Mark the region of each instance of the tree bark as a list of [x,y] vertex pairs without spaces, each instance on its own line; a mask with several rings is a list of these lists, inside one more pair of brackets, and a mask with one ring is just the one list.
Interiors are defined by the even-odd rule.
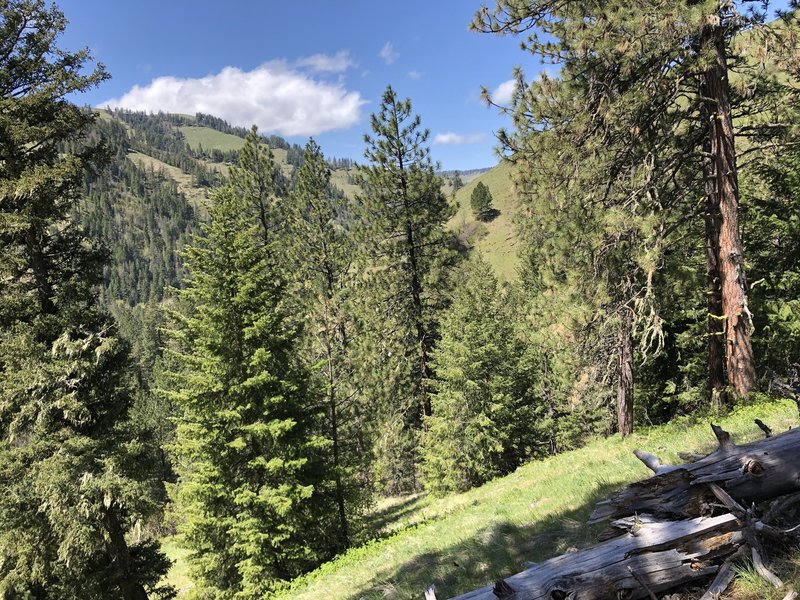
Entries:
[[704,41],[703,50],[709,52],[712,62],[703,75],[701,90],[706,106],[708,137],[710,144],[713,194],[719,210],[718,250],[716,263],[719,271],[728,383],[738,396],[746,396],[754,383],[755,370],[751,339],[751,315],[748,307],[742,243],[740,238],[738,218],[739,196],[734,136],[729,96],[728,71],[723,29],[721,23],[708,27],[703,34]]
[[131,563],[129,550],[121,524],[115,508],[113,504],[103,513],[103,521],[108,535],[107,548],[111,559],[121,576],[120,585],[120,590],[123,600],[148,600],[147,594],[141,583],[136,580]]
[[632,314],[629,309],[623,308],[618,331],[618,346],[616,372],[617,382],[617,397],[616,402],[617,430],[623,436],[631,435],[633,428],[633,363]]
[[[706,193],[706,212],[705,216],[707,295],[707,363],[709,392],[712,408],[719,409],[723,403],[725,384],[724,359],[724,338],[723,315],[719,266],[719,234],[721,217],[715,182],[715,170],[711,155],[711,140],[709,135],[704,142],[704,178]],[[703,122],[708,123],[712,117],[706,102],[702,109]]]
[[[532,600],[548,600],[574,598],[584,600],[600,600],[612,598],[626,598],[631,600],[652,597],[654,593],[664,591],[693,580],[710,576],[717,572],[721,559],[735,552],[744,541],[736,517],[727,513],[717,517],[691,519],[680,521],[658,521],[645,518],[620,524],[628,533],[588,549],[558,556],[538,564],[518,574],[458,597],[457,600],[494,600],[505,597]],[[505,593],[498,594],[498,588]]]

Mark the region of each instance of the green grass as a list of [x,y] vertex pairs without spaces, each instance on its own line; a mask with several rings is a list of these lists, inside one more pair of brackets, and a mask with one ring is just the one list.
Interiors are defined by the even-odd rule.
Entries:
[[165,554],[173,563],[171,568],[164,582],[173,586],[178,592],[178,598],[185,597],[193,586],[192,581],[188,572],[188,565],[186,559],[189,552],[179,546],[176,539],[172,537],[162,541],[161,547]]
[[197,150],[201,145],[204,150],[215,150],[223,151],[240,150],[244,145],[244,139],[206,127],[200,126],[181,126],[179,129],[183,134],[186,141],[190,148]]
[[[649,471],[631,454],[634,448],[644,448],[669,462],[678,463],[677,451],[708,452],[716,445],[707,418],[678,418],[665,426],[641,430],[625,440],[617,436],[593,441],[582,449],[523,466],[513,474],[466,493],[435,499],[421,496],[385,501],[372,514],[372,525],[382,538],[350,551],[298,581],[284,595],[285,600],[336,599],[421,598],[425,587],[435,582],[438,598],[447,598],[524,569],[526,561],[537,562],[575,547],[593,546],[601,526],[588,527],[585,523],[596,502],[628,483],[649,476]],[[718,420],[739,444],[762,436],[752,419],[759,417],[779,432],[797,423],[797,407],[787,400],[740,408],[731,415]],[[739,590],[738,598],[759,598]]]
[[[448,224],[455,232],[476,229],[484,231],[484,235],[473,241],[474,247],[493,268],[500,279],[506,281],[516,281],[520,261],[517,253],[520,246],[513,221],[517,215],[519,210],[511,179],[512,164],[505,162],[473,179],[456,193],[457,212]],[[470,204],[470,195],[479,181],[488,186],[493,198],[493,206],[500,213],[493,219],[485,223],[478,223],[473,216]]]

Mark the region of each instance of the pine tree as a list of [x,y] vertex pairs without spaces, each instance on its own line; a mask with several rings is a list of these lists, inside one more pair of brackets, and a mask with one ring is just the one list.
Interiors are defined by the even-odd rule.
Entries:
[[[660,331],[659,317],[642,329],[642,318],[657,315],[657,302],[653,302],[652,282],[666,249],[695,218],[708,218],[710,303],[718,289],[720,301],[709,304],[710,341],[724,337],[728,382],[737,394],[746,394],[753,383],[754,371],[742,246],[738,231],[738,194],[735,136],[740,133],[760,142],[779,142],[789,131],[773,98],[792,92],[790,86],[771,75],[765,66],[783,50],[778,29],[764,25],[764,14],[756,11],[740,13],[735,3],[702,2],[680,3],[641,3],[611,2],[594,5],[546,0],[524,4],[500,0],[493,12],[486,8],[477,15],[474,26],[482,31],[526,33],[525,48],[562,67],[558,77],[528,83],[519,71],[514,104],[516,134],[501,136],[505,146],[524,164],[521,185],[530,192],[538,180],[541,194],[548,195],[547,186],[566,190],[576,175],[585,181],[581,186],[573,185],[569,195],[592,210],[601,207],[624,222],[620,228],[601,215],[617,249],[627,246],[634,250],[621,295],[616,284],[608,291],[628,309],[619,313],[620,341],[629,339],[629,321],[646,342]],[[761,60],[757,65],[743,57],[736,40],[745,34],[751,49],[758,44]],[[566,149],[561,166],[539,157]],[[617,369],[620,382],[631,375],[628,368]],[[712,367],[712,383],[719,380],[719,365]],[[724,323],[722,337],[712,324]],[[631,354],[621,343],[617,355]],[[741,118],[735,129],[732,118],[736,112]],[[595,246],[602,250],[611,248],[605,243]],[[736,86],[728,80],[736,73]]]
[[472,210],[475,217],[479,220],[487,220],[493,212],[492,201],[492,196],[488,187],[482,182],[478,182],[476,186],[473,190],[470,197]]
[[426,488],[436,493],[462,491],[512,471],[533,454],[538,431],[536,425],[539,410],[530,391],[534,388],[533,373],[527,366],[525,349],[515,330],[515,303],[509,303],[509,295],[501,290],[491,267],[477,255],[464,269],[452,303],[442,320],[440,340],[431,355],[437,378],[433,383],[435,391],[432,397],[433,414],[426,419],[423,453]]
[[331,173],[319,146],[311,139],[306,146],[295,189],[288,200],[288,229],[292,242],[292,266],[298,280],[304,282],[300,288],[301,303],[305,312],[304,347],[309,365],[318,365],[316,372],[319,387],[324,391],[326,417],[324,435],[330,442],[328,472],[333,484],[332,494],[336,508],[336,519],[330,526],[338,550],[345,550],[352,541],[352,523],[369,495],[369,487],[364,477],[369,453],[365,437],[365,424],[353,368],[353,338],[356,334],[351,297],[355,283],[354,263],[356,252],[355,242],[344,226],[349,215],[347,202],[334,192],[330,183]]
[[443,303],[441,284],[448,266],[448,235],[443,227],[453,212],[441,190],[441,180],[435,174],[426,143],[430,132],[421,129],[420,117],[412,115],[410,99],[400,100],[390,86],[383,95],[379,111],[371,117],[373,136],[365,135],[369,165],[358,168],[362,193],[357,196],[357,208],[363,227],[360,233],[366,254],[368,279],[362,314],[373,334],[371,354],[376,362],[368,367],[374,377],[369,393],[379,400],[384,437],[378,441],[377,469],[387,491],[397,491],[416,486],[415,475],[417,436],[424,416],[431,416],[431,407],[427,382],[431,376],[430,353],[436,338],[436,317]]
[[156,585],[169,566],[153,541],[131,542],[125,537],[133,525],[158,509],[154,494],[159,484],[150,468],[153,455],[147,432],[127,420],[132,394],[127,349],[109,316],[100,309],[96,289],[101,280],[104,253],[71,219],[85,171],[97,165],[101,149],[88,145],[73,152],[62,148],[79,140],[94,117],[65,100],[66,96],[92,88],[108,76],[101,66],[85,71],[91,59],[88,51],[64,52],[54,45],[67,24],[60,10],[36,0],[14,0],[0,4],[0,595],[7,597],[97,598],[118,597],[130,600],[170,594]]
[[204,235],[187,248],[186,260],[189,278],[179,296],[183,307],[175,329],[181,367],[175,374],[173,398],[182,408],[175,447],[179,460],[179,504],[187,522],[181,527],[185,545],[191,550],[190,560],[201,586],[216,597],[260,597],[316,564],[324,552],[318,545],[326,537],[317,529],[318,490],[324,441],[316,434],[318,414],[316,399],[307,391],[307,374],[295,357],[298,332],[295,320],[287,311],[283,278],[274,269],[273,243],[265,244],[260,220],[253,218],[252,199],[230,185],[215,191]]

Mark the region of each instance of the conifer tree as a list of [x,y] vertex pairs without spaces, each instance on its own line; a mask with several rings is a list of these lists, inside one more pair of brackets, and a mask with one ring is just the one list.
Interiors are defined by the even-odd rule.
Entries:
[[432,382],[436,392],[432,395],[432,416],[426,418],[423,453],[426,488],[436,493],[462,491],[512,471],[533,454],[537,439],[537,416],[541,412],[530,392],[534,388],[533,373],[525,359],[526,351],[514,327],[518,316],[513,312],[518,308],[500,288],[490,265],[477,255],[462,271],[453,299],[442,320],[440,340],[431,356],[437,379]]
[[480,220],[487,220],[493,211],[492,202],[492,195],[487,186],[482,182],[478,182],[470,197],[472,210],[475,217]]
[[[622,281],[630,293],[618,294],[616,283],[610,291],[627,308],[618,321],[638,327],[645,342],[658,332],[658,317],[642,328],[642,317],[657,315],[657,303],[652,301],[652,280],[666,246],[695,218],[708,218],[710,302],[718,288],[721,310],[709,304],[709,324],[723,323],[728,382],[737,394],[746,394],[753,383],[754,371],[742,246],[739,236],[736,135],[746,135],[760,143],[780,141],[790,131],[774,98],[791,92],[791,86],[772,76],[766,65],[782,51],[778,29],[764,25],[764,12],[740,12],[736,3],[711,1],[680,3],[642,2],[612,2],[597,4],[545,0],[524,4],[500,0],[493,11],[485,7],[476,17],[474,27],[484,31],[527,34],[523,47],[560,66],[559,76],[528,83],[518,71],[514,105],[516,133],[500,137],[522,166],[522,188],[548,196],[547,184],[566,190],[576,175],[585,181],[560,199],[600,208],[624,221],[621,228],[608,223],[601,229],[632,249],[631,276]],[[746,30],[751,51],[757,44],[761,62],[748,61],[736,47],[738,35]],[[712,385],[719,381],[719,366],[712,367]],[[561,164],[546,157],[565,151]],[[733,72],[738,76],[736,86],[729,83]],[[717,332],[713,325],[710,329],[712,343]],[[607,242],[594,247],[609,250]]]
[[0,3],[0,596],[12,598],[42,597],[76,599],[118,597],[131,600],[170,593],[156,586],[169,565],[154,542],[131,543],[126,537],[133,525],[157,509],[153,491],[159,486],[150,467],[152,457],[147,435],[127,420],[132,394],[127,349],[109,316],[100,309],[97,295],[105,254],[71,219],[85,171],[97,165],[101,150],[88,145],[74,152],[62,148],[81,139],[93,116],[66,101],[65,96],[92,88],[107,77],[101,65],[86,71],[91,59],[88,51],[66,52],[55,45],[67,22],[58,8],[37,0],[12,0]]
[[273,243],[264,244],[262,224],[253,215],[251,200],[232,185],[216,190],[210,209],[210,221],[187,251],[188,282],[179,295],[182,306],[175,331],[181,368],[176,372],[171,396],[182,408],[175,447],[179,460],[179,505],[186,519],[182,532],[185,545],[193,552],[189,557],[201,587],[217,598],[260,597],[317,563],[323,553],[317,544],[326,539],[318,529],[318,482],[322,479],[320,455],[325,442],[316,434],[319,407],[307,388],[307,374],[296,358],[298,328],[284,301],[285,285],[272,260]]
[[337,550],[344,550],[351,544],[352,523],[368,496],[369,487],[364,477],[369,452],[365,439],[365,428],[353,367],[353,338],[356,334],[351,297],[355,283],[354,263],[356,252],[355,242],[345,227],[345,220],[349,215],[346,201],[332,192],[330,171],[319,146],[311,139],[306,146],[295,189],[288,200],[288,229],[292,243],[292,266],[297,279],[304,283],[298,288],[305,316],[304,349],[309,364],[317,365],[316,378],[325,398],[325,424],[323,434],[330,442],[328,475],[333,483],[332,493],[336,508],[336,518],[330,528],[335,534]]
[[372,135],[365,135],[367,165],[359,168],[359,176],[362,192],[357,199],[357,209],[363,225],[361,236],[367,259],[368,287],[363,313],[368,329],[374,332],[372,352],[376,362],[370,369],[375,377],[372,390],[380,401],[385,438],[378,445],[378,468],[385,485],[395,491],[415,485],[415,455],[418,432],[424,416],[431,416],[431,407],[427,382],[431,376],[430,353],[436,338],[436,319],[443,302],[441,283],[448,267],[448,236],[443,226],[453,212],[441,190],[441,180],[435,174],[426,143],[430,132],[421,129],[420,117],[412,115],[410,99],[400,100],[389,86],[384,93],[379,111],[371,117]]

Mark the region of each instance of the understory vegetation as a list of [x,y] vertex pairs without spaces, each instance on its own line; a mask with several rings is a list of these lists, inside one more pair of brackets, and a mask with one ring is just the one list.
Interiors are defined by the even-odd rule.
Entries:
[[800,393],[800,121],[798,27],[792,10],[769,22],[765,14],[734,3],[499,1],[474,15],[474,30],[520,37],[524,49],[559,69],[532,80],[519,70],[509,113],[514,129],[498,133],[502,164],[465,184],[457,171],[445,182],[431,156],[426,128],[408,100],[388,85],[369,125],[362,162],[327,156],[312,138],[304,147],[200,113],[194,116],[82,109],[66,100],[109,77],[86,50],[66,52],[57,43],[67,24],[59,9],[40,0],[0,1],[0,598],[169,598],[354,597],[415,597],[435,581],[441,597],[463,591],[594,538],[584,522],[595,500],[643,474],[629,450],[641,446],[666,457],[708,439],[704,417],[736,409],[724,422],[734,435],[754,437],[753,417],[782,430],[797,417],[795,404],[778,399]]

